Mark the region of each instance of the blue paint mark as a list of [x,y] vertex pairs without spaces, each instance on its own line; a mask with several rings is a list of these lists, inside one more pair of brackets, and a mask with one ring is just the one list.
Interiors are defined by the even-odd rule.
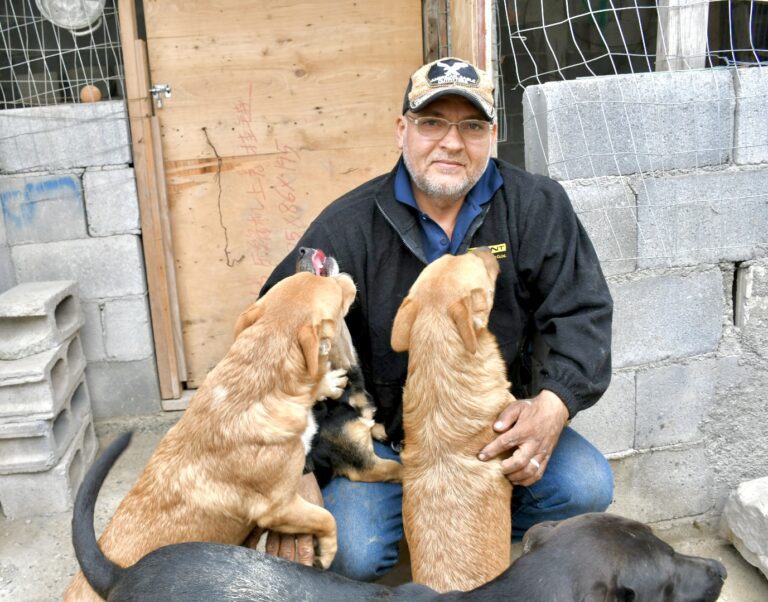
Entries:
[[37,203],[52,200],[73,200],[79,204],[81,199],[79,188],[73,176],[61,176],[33,182],[25,182],[23,189],[18,189],[0,192],[0,203],[6,221],[17,228],[22,228],[34,221],[37,213]]

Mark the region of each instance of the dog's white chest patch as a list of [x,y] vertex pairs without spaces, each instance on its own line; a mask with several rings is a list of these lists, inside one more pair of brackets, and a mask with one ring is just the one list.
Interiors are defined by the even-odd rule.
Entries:
[[304,447],[305,451],[305,455],[308,454],[311,449],[312,440],[314,436],[317,431],[317,423],[311,410],[308,414],[307,426],[301,437]]

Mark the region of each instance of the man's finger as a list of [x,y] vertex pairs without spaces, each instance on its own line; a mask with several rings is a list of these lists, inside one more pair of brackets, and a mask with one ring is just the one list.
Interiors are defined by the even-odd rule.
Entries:
[[479,452],[478,457],[482,461],[490,459],[519,445],[521,441],[513,435],[511,431],[508,431],[499,436]]
[[280,534],[273,531],[268,531],[267,538],[265,548],[266,553],[273,556],[278,556],[280,545]]
[[297,561],[301,564],[308,566],[312,566],[314,561],[314,539],[312,535],[302,535],[297,537],[296,541],[297,553]]
[[508,430],[514,423],[517,419],[521,411],[526,405],[530,405],[530,402],[526,400],[517,400],[512,402],[504,408],[493,425],[493,429],[498,432],[503,432]]
[[280,534],[280,542],[278,555],[279,557],[287,560],[294,561],[296,556],[295,547],[295,536],[291,534]]
[[548,458],[547,454],[532,455],[523,448],[519,448],[513,455],[501,462],[502,471],[511,483],[518,485],[528,486],[534,483],[540,479],[544,472]]

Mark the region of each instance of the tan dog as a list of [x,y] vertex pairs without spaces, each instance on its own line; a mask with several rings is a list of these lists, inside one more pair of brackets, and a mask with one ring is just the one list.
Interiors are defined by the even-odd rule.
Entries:
[[[183,417],[165,435],[139,478],[115,512],[99,541],[101,549],[119,566],[129,566],[148,553],[167,544],[194,541],[240,544],[255,525],[284,533],[312,533],[318,537],[318,562],[325,569],[331,564],[336,552],[336,525],[330,512],[304,500],[296,493],[306,457],[302,438],[312,406],[320,396],[340,396],[347,378],[337,381],[327,371],[330,346],[357,291],[349,276],[321,277],[302,272],[280,282],[249,309],[252,325],[241,333],[225,356],[209,374],[192,399]],[[65,600],[99,600],[80,572],[65,595]]]
[[497,261],[486,248],[461,256],[443,256],[424,269],[399,309],[394,322],[391,341],[395,351],[409,351],[408,373],[403,398],[405,445],[401,457],[403,464],[403,522],[411,557],[413,580],[442,592],[473,589],[496,577],[509,566],[511,546],[511,485],[502,472],[499,460],[483,463],[476,458],[479,450],[496,437],[491,427],[501,411],[514,399],[509,391],[505,365],[494,336],[486,329],[499,268]]

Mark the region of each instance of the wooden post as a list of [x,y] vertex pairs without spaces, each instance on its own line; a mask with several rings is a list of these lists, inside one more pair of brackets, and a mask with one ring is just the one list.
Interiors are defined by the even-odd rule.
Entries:
[[467,60],[484,70],[489,70],[491,66],[491,45],[490,41],[491,21],[491,0],[467,0],[450,2],[451,55]]
[[141,224],[143,248],[160,390],[162,399],[178,399],[182,393],[181,380],[186,379],[180,337],[180,326],[174,322],[174,314],[178,322],[178,311],[167,208],[162,202],[165,197],[165,182],[159,179],[163,169],[158,168],[158,163],[162,164],[161,148],[154,143],[159,141],[157,123],[153,132],[153,114],[145,41],[138,40],[134,0],[118,0],[118,6],[126,92]]
[[709,7],[709,3],[701,0],[661,0],[658,4],[658,29],[656,59],[656,71],[704,68],[706,59],[707,37]]

